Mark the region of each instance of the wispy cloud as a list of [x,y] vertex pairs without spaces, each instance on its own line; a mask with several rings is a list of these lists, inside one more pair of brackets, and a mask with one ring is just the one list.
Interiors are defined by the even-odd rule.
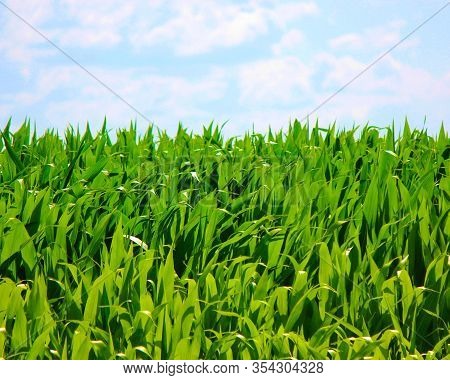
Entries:
[[272,45],[272,52],[276,55],[280,55],[288,53],[293,53],[298,52],[299,48],[305,39],[304,34],[301,30],[295,29],[291,29],[282,35],[281,39],[276,44]]
[[[25,66],[29,66],[36,57],[45,57],[56,54],[37,33],[27,26],[20,20],[8,13],[3,13],[4,20],[0,28],[0,51],[4,59],[19,63]],[[52,2],[51,0],[43,0],[38,2],[26,1],[9,1],[8,4],[20,15],[34,26],[40,27],[50,20],[54,17]]]
[[[58,13],[64,17],[64,21],[70,26],[63,26],[56,29],[56,37],[58,42],[64,46],[77,47],[113,47],[126,39],[126,33],[129,25],[133,19],[139,15],[138,10],[138,6],[139,2],[134,0],[123,2],[116,0],[103,1],[97,0],[61,0],[57,6]],[[145,18],[145,13],[140,15]]]
[[317,12],[317,6],[312,2],[300,2],[268,3],[260,1],[252,1],[245,3],[224,2],[219,8],[216,2],[205,0],[194,0],[189,2],[183,1],[171,2],[169,17],[163,22],[155,25],[141,23],[131,38],[132,44],[138,47],[152,46],[163,44],[169,44],[178,55],[194,55],[208,52],[215,48],[236,46],[252,40],[259,36],[267,34],[271,26],[275,25],[280,28],[286,27],[289,23],[307,14],[313,14]]
[[[176,123],[176,119],[204,116],[213,117],[207,111],[209,103],[222,99],[227,88],[226,74],[223,70],[213,69],[200,76],[190,80],[180,76],[157,75],[152,67],[136,69],[105,69],[97,67],[89,67],[90,71],[101,77],[120,94],[144,113],[153,121]],[[99,121],[107,114],[117,123],[126,124],[131,119],[135,117],[128,107],[103,88],[98,86],[87,77],[81,76],[77,67],[69,66],[56,66],[45,70],[39,71],[27,90],[12,94],[4,98],[5,103],[11,103],[25,107],[31,107],[45,102],[45,117],[53,123],[63,125],[69,121],[76,123],[86,120]]]
[[[343,34],[332,38],[329,41],[329,45],[332,49],[337,50],[354,51],[364,49],[377,49],[377,50],[389,48],[398,42],[406,32],[404,32],[406,23],[402,20],[395,20],[381,26],[367,28],[362,31],[357,33],[355,32]],[[402,43],[402,48],[406,48],[414,46],[418,44],[419,40],[416,36]]]

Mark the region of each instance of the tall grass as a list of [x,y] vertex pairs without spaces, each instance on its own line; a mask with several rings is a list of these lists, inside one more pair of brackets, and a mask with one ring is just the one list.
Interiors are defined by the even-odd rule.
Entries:
[[136,359],[287,359],[351,359],[450,358],[450,217],[450,140],[443,126],[436,138],[405,125],[398,136],[392,128],[380,129],[373,127],[340,131],[302,125],[296,120],[286,132],[248,133],[241,138],[225,139],[218,128],[209,125],[200,136],[189,133],[180,126],[175,138],[150,127],[144,135],[138,135],[135,124],[118,132],[113,143],[105,125],[94,137],[88,126],[84,134],[69,127],[63,137],[51,130],[38,137],[27,121],[13,134],[8,123],[0,138],[0,357],[8,359]]

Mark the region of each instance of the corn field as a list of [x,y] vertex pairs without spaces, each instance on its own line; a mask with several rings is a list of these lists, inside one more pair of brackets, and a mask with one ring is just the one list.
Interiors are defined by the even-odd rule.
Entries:
[[406,121],[399,134],[393,127],[381,128],[370,126],[339,131],[334,125],[324,129],[295,121],[283,132],[250,133],[227,140],[218,126],[204,126],[202,135],[188,132],[180,125],[174,138],[153,127],[138,135],[135,123],[111,136],[105,123],[98,133],[69,127],[62,136],[50,130],[38,136],[27,121],[13,133],[9,121],[0,136],[0,358],[11,359],[435,359],[450,359],[450,140],[443,125],[436,137],[410,127]]

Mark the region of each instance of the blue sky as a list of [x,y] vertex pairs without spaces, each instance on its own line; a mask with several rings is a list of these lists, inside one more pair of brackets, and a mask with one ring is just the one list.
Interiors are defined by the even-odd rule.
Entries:
[[[240,1],[176,0],[171,1],[61,0],[12,0],[4,2],[46,35],[161,128],[174,133],[179,121],[194,132],[213,120],[221,125],[226,120],[225,133],[229,135],[241,134],[254,126],[255,130],[266,131],[269,125],[275,129],[286,127],[290,119],[301,118],[445,3],[441,0],[411,1],[382,0],[342,1],[283,1],[261,0]],[[106,114],[110,128],[125,126],[136,119],[139,129],[144,131],[149,123],[102,87],[0,5],[0,121],[4,125],[10,115],[17,126],[27,117],[36,122],[39,131],[49,128],[63,129],[69,124],[84,126],[88,119],[95,129]],[[426,116],[426,128],[434,134],[442,122],[450,131],[450,34],[446,28],[450,18],[450,6],[310,118],[326,126],[335,120],[340,127],[369,123],[384,126],[394,120],[399,126],[407,115],[412,126],[422,127]]]

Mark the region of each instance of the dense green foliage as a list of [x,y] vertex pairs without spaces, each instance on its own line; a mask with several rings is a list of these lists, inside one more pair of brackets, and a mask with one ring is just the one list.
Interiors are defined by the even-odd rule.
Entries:
[[119,131],[113,143],[104,125],[97,136],[68,129],[63,138],[51,130],[39,137],[31,133],[28,121],[13,134],[8,124],[0,137],[0,358],[112,359],[117,358],[187,359],[376,358],[450,358],[450,216],[450,140],[443,127],[435,138],[423,131],[411,130],[406,122],[399,137],[392,128],[382,129],[371,127],[343,131],[306,127],[295,121],[285,133],[251,134],[225,141],[219,129],[208,126],[201,136],[190,134],[180,127],[175,138],[151,128],[139,137],[135,126]]

